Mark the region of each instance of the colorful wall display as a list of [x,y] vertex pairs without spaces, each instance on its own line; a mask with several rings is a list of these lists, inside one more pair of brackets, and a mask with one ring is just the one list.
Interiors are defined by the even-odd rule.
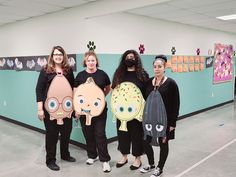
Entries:
[[182,73],[183,72],[191,72],[195,71],[196,72],[204,70],[205,64],[205,58],[202,56],[171,56],[171,59],[167,61],[167,68],[171,68],[171,71],[174,72]]
[[214,84],[224,82],[231,81],[232,77],[232,66],[233,60],[232,62],[233,52],[233,46],[231,45],[226,45],[218,43],[216,44],[215,45],[214,60],[214,64],[213,72],[214,70],[213,77],[213,82]]

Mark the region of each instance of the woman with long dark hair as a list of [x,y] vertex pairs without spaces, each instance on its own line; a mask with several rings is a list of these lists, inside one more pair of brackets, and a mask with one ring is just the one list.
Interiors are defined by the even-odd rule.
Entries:
[[[132,145],[132,154],[135,158],[132,165],[130,167],[131,170],[137,170],[141,165],[141,161],[140,157],[143,153],[143,135],[142,122],[135,118],[127,122],[127,131],[123,131],[118,128],[121,126],[121,121],[117,118],[117,123],[118,145],[118,150],[122,153],[122,158],[117,162],[116,167],[119,168],[126,164],[128,161],[128,154],[130,154],[130,148]],[[119,65],[115,72],[112,83],[112,88],[120,87],[118,86],[124,82],[131,82],[140,89],[144,97],[145,89],[145,83],[148,79],[148,74],[144,69],[142,65],[141,59],[138,53],[134,50],[127,50],[123,54]]]

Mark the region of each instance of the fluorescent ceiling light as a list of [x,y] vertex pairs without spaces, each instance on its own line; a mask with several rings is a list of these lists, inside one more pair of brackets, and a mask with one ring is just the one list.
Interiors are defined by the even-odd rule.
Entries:
[[231,15],[215,17],[222,20],[232,20],[236,19],[236,14],[233,14]]

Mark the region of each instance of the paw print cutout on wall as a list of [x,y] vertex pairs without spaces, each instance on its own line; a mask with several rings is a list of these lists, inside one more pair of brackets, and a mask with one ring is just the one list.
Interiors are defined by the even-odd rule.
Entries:
[[89,41],[88,45],[87,43],[87,47],[90,51],[94,51],[96,49],[96,45],[95,45],[94,41]]
[[144,45],[145,44],[140,44],[139,49],[139,53],[142,54],[143,54],[145,50]]
[[199,54],[200,56],[200,48],[197,48],[196,52],[198,56]]
[[173,56],[174,55],[175,55],[176,50],[175,47],[172,47],[171,51]]

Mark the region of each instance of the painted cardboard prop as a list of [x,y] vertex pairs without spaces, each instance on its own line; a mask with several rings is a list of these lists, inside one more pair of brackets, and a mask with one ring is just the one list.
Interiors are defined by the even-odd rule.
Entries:
[[62,125],[64,124],[63,121],[64,118],[71,118],[71,115],[73,111],[72,98],[73,92],[71,87],[67,79],[61,74],[57,74],[53,79],[48,90],[46,102],[45,100],[45,108],[48,112],[50,116],[50,120],[52,120],[56,119],[58,125]]
[[103,93],[102,89],[97,86],[92,77],[88,77],[90,78],[87,78],[86,82],[78,86],[75,90],[73,99],[74,107],[75,111],[80,115],[86,115],[86,125],[91,125],[91,119],[96,116],[98,116],[102,113],[104,109],[106,104],[104,92]]
[[144,105],[145,101],[144,100],[141,92],[139,88],[134,84],[130,82],[124,82],[122,83],[113,89],[111,99],[111,109],[116,118],[120,120],[121,121],[121,125],[118,130],[124,131],[128,131],[127,128],[127,122],[131,120],[136,119],[140,121],[141,123],[143,113]]
[[144,109],[143,121],[144,139],[146,140],[148,135],[149,136],[152,137],[152,142],[149,144],[156,146],[158,146],[159,145],[158,140],[159,137],[166,137],[167,121],[167,116],[165,106],[163,102],[162,98],[157,88],[155,87],[154,89],[149,95],[146,101]]

